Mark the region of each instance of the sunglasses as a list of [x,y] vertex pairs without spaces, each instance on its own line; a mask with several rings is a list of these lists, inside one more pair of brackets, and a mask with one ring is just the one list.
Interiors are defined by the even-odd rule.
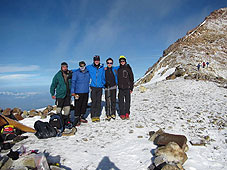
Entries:
[[114,64],[111,62],[107,62],[107,64]]
[[120,62],[125,62],[125,60],[121,60]]

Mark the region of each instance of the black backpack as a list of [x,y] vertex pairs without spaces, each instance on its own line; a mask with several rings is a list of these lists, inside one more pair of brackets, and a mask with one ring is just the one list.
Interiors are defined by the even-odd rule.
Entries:
[[37,132],[34,134],[38,137],[36,138],[43,139],[57,136],[57,132],[55,128],[51,126],[48,122],[43,122],[39,120],[35,122],[34,127]]
[[64,130],[64,122],[62,116],[63,115],[57,114],[53,114],[55,115],[51,115],[49,122],[51,126],[55,128],[59,133],[62,133]]

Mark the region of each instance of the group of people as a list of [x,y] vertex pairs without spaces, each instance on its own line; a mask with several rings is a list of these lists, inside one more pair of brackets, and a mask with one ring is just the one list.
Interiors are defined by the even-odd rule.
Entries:
[[131,94],[133,90],[134,84],[134,77],[133,72],[129,64],[127,64],[125,56],[119,56],[119,66],[113,66],[113,59],[109,57],[106,61],[106,67],[100,63],[100,56],[97,55],[93,57],[93,62],[91,65],[87,65],[84,61],[79,61],[79,68],[72,71],[68,69],[68,64],[65,62],[61,63],[61,70],[57,72],[53,79],[50,87],[50,91],[52,98],[56,100],[57,109],[56,110],[56,114],[60,114],[64,117],[69,117],[70,113],[71,97],[74,96],[74,120],[73,125],[76,126],[80,125],[80,123],[88,123],[85,116],[88,102],[89,94],[90,91],[91,103],[91,110],[90,108],[91,118],[92,122],[99,122],[101,114],[101,105],[103,88],[105,92],[105,98],[106,104],[105,108],[106,114],[106,120],[110,121],[112,119],[116,119],[116,103],[117,87],[118,89],[119,111],[119,115],[121,119],[129,119],[130,111]]
[[197,66],[198,71],[199,71],[201,66],[202,66],[204,69],[206,65],[208,68],[209,63],[208,60],[205,64],[205,62],[200,63],[202,64],[199,63]]

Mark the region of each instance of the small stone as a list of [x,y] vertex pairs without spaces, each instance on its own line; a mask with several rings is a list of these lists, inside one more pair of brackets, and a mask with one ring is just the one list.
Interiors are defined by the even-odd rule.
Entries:
[[135,131],[131,130],[130,129],[129,133],[133,133]]
[[11,111],[11,109],[10,108],[6,108],[3,112],[3,115],[8,116],[12,113],[10,113]]
[[138,138],[143,138],[143,136],[138,136]]
[[144,128],[144,126],[140,125],[136,125],[136,128]]
[[86,138],[82,138],[83,141],[88,141],[88,139]]

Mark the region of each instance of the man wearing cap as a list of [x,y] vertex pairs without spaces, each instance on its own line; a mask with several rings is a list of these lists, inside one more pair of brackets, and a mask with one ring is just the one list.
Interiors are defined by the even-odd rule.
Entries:
[[118,96],[119,101],[120,117],[122,119],[129,119],[130,112],[130,108],[131,94],[133,90],[134,84],[134,76],[131,68],[129,64],[126,63],[126,57],[124,56],[120,56],[119,60],[120,66],[117,72],[118,83],[118,87],[119,91]]
[[91,107],[91,116],[92,122],[98,122],[100,121],[101,111],[101,102],[102,92],[102,88],[104,88],[105,82],[105,75],[104,68],[103,64],[100,64],[100,56],[96,55],[93,59],[93,64],[89,65],[86,67],[89,72],[91,80],[90,86],[91,90],[91,102],[92,100]]
[[64,112],[63,119],[67,120],[70,112],[71,97],[70,93],[71,87],[72,70],[68,70],[68,65],[66,62],[62,62],[64,63],[61,63],[61,70],[57,72],[52,81],[52,83],[50,87],[50,92],[53,99],[56,99],[56,103],[57,107],[56,112],[57,114],[61,114],[63,109]]
[[84,61],[80,61],[82,62],[79,62],[79,69],[73,72],[72,79],[71,95],[74,96],[74,103],[75,109],[74,113],[75,117],[74,125],[79,126],[81,122],[83,123],[87,123],[87,121],[85,117],[83,116],[85,115],[88,101],[89,88],[90,76],[88,71],[85,66],[86,66],[86,63]]

